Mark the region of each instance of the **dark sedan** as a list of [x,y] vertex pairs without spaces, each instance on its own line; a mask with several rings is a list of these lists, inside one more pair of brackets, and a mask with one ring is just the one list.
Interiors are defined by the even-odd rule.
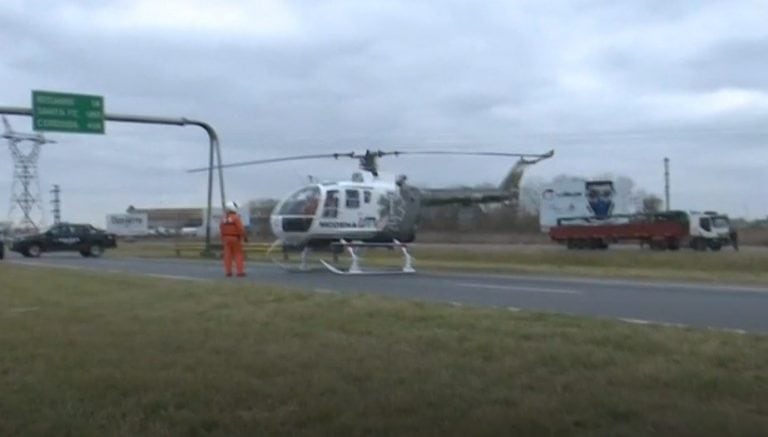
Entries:
[[15,240],[11,246],[11,250],[19,253],[26,257],[39,257],[43,252],[66,251],[73,251],[78,252],[85,257],[98,257],[102,255],[105,249],[117,247],[115,235],[98,229],[88,224],[75,224],[62,223],[53,226],[45,232],[25,237]]

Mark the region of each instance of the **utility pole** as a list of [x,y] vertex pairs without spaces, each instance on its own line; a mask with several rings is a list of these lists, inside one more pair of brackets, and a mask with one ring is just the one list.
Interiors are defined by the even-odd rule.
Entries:
[[665,207],[666,211],[670,211],[670,188],[669,165],[669,158],[665,156],[664,161],[664,166],[665,188]]
[[51,202],[52,204],[52,209],[54,224],[59,224],[61,221],[61,208],[60,193],[61,191],[59,185],[55,184],[51,190],[52,198]]

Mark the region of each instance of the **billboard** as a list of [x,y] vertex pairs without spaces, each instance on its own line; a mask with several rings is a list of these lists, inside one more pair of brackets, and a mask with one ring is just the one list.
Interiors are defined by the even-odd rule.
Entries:
[[148,217],[146,213],[123,213],[121,214],[111,214],[106,216],[106,230],[119,236],[140,236],[149,234],[148,221]]
[[627,194],[617,192],[612,181],[605,180],[589,181],[582,179],[572,178],[558,181],[545,189],[542,194],[539,213],[540,227],[545,231],[550,227],[557,225],[558,219],[571,218],[585,218],[584,223],[609,219],[614,215],[628,214],[632,212],[631,202]]
[[598,219],[604,219],[610,216],[613,212],[615,205],[614,201],[616,192],[611,181],[587,181],[585,184],[585,191],[587,195],[588,208],[594,217]]

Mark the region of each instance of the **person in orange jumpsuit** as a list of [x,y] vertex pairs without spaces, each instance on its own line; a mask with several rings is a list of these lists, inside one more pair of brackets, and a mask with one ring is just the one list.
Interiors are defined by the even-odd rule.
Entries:
[[242,243],[247,239],[247,235],[241,219],[237,211],[238,207],[236,202],[231,201],[226,203],[226,213],[220,224],[220,233],[222,240],[224,251],[223,256],[225,272],[228,277],[232,276],[232,264],[234,260],[236,266],[237,276],[241,277],[245,276],[244,265],[244,257]]

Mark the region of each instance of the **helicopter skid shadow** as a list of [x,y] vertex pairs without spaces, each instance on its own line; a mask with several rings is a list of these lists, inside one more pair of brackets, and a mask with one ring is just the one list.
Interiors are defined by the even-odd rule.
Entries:
[[395,275],[412,274],[417,273],[412,269],[409,270],[405,269],[396,269],[385,270],[381,269],[375,270],[366,270],[356,269],[342,270],[334,266],[326,261],[321,259],[320,262],[331,272],[338,275]]
[[284,271],[291,273],[304,273],[319,272],[326,271],[322,267],[315,265],[311,265],[307,263],[303,265],[298,263],[289,263],[281,262],[273,257],[272,262],[277,266]]

